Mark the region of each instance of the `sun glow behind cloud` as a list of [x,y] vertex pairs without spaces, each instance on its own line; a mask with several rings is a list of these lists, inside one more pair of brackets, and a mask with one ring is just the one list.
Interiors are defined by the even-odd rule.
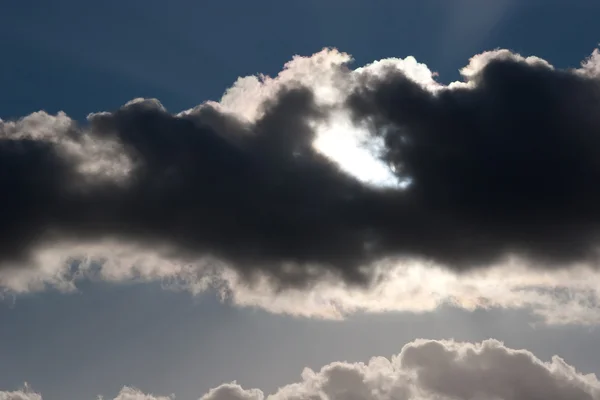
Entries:
[[[442,88],[434,79],[436,75],[424,64],[420,63],[413,57],[383,59],[353,70],[348,67],[353,61],[351,56],[336,49],[325,49],[309,57],[295,56],[275,78],[262,75],[239,78],[233,86],[227,90],[219,103],[220,107],[246,120],[254,121],[262,115],[259,105],[265,100],[273,97],[282,86],[299,83],[312,89],[318,105],[322,107],[334,107],[347,96],[352,87],[339,83],[344,80],[359,80],[365,74],[380,75],[391,69],[403,72],[410,78],[432,91]],[[369,134],[368,127],[360,127],[353,123],[347,111],[339,109],[332,112],[328,120],[313,124],[317,137],[314,144],[317,149],[339,164],[342,169],[363,181],[382,186],[394,186],[406,184],[398,181],[388,166],[376,157],[380,147],[380,142]]]
[[369,140],[366,132],[353,125],[348,116],[341,112],[333,114],[331,119],[327,123],[315,126],[315,130],[318,136],[314,143],[315,147],[337,163],[345,171],[355,176],[362,181],[382,186],[394,186],[398,185],[397,179],[393,174],[388,166],[372,155],[380,149],[376,140]]

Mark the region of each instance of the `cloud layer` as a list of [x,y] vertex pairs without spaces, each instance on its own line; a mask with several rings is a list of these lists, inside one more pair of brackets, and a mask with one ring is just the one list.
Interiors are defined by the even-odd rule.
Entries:
[[[425,301],[415,308],[429,309],[449,300],[465,306],[534,306],[541,314],[556,301],[556,290],[576,291],[573,307],[591,309],[597,294],[583,284],[597,264],[597,241],[600,230],[598,140],[600,129],[600,56],[597,50],[577,69],[557,70],[544,60],[499,50],[476,55],[462,71],[465,81],[442,86],[428,67],[411,58],[382,60],[352,71],[348,54],[326,49],[310,57],[295,57],[277,77],[241,77],[218,103],[209,102],[176,115],[168,113],[157,100],[137,99],[115,111],[91,114],[82,126],[63,114],[34,113],[17,121],[0,121],[0,215],[4,228],[0,233],[0,287],[15,293],[41,289],[49,285],[68,290],[80,278],[161,280],[198,291],[215,286],[239,304],[266,305],[274,311],[294,313],[294,297],[309,297],[315,310],[325,305],[323,316],[333,316],[358,309],[403,309],[402,298],[414,297],[401,289],[420,290]],[[479,296],[503,264],[509,281],[500,291],[504,297]],[[430,276],[431,286],[412,287],[415,273]],[[352,303],[350,292],[362,293],[363,304]],[[441,281],[452,282],[439,294],[435,286]],[[275,303],[263,300],[267,297],[280,299]]]
[[[554,400],[600,400],[600,383],[594,374],[584,375],[556,355],[548,362],[542,361],[529,351],[510,349],[500,342],[491,339],[480,343],[469,343],[449,341],[418,340],[405,345],[400,353],[390,358],[374,357],[366,363],[333,362],[317,371],[306,368],[302,373],[302,380],[279,388],[276,393],[267,396],[260,389],[244,389],[235,382],[221,385],[201,396],[200,400],[453,400],[531,400],[535,399]],[[145,394],[137,389],[126,387],[113,400],[167,400],[171,398]],[[29,390],[18,392],[0,392],[0,400],[41,400],[39,395]]]

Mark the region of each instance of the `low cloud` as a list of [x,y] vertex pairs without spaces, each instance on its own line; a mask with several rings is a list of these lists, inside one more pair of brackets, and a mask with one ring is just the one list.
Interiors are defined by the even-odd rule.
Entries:
[[[123,387],[119,393],[113,400],[173,400],[175,396],[157,396],[150,394],[146,394],[139,390],[135,388],[129,387]],[[104,400],[100,396],[98,400]]]
[[135,99],[116,111],[89,114],[86,124],[78,124],[62,112],[53,116],[39,111],[16,121],[0,121],[0,219],[0,289],[6,296],[54,287],[64,291],[75,290],[78,279],[157,281],[194,292],[215,289],[238,304],[298,315],[340,318],[353,311],[430,310],[447,301],[463,307],[528,307],[552,323],[597,323],[597,291],[587,283],[597,278],[598,240],[600,229],[599,155],[600,57],[597,50],[576,69],[557,69],[545,60],[498,50],[474,56],[461,72],[465,81],[442,85],[428,67],[412,58],[382,60],[351,70],[351,56],[328,48],[311,57],[294,57],[277,77],[256,76],[239,79],[218,102],[208,102],[178,114],[170,114],[157,100]]
[[0,391],[0,400],[42,400],[42,396],[38,393],[33,390],[25,383],[24,388],[14,391]]
[[[542,399],[547,400],[600,400],[600,383],[594,374],[584,375],[556,355],[546,363],[527,350],[517,350],[506,347],[503,343],[491,339],[480,343],[470,343],[450,341],[418,340],[405,345],[400,353],[390,358],[374,357],[366,363],[333,362],[316,371],[306,368],[302,373],[300,381],[279,388],[275,393],[267,395],[259,389],[245,389],[235,382],[221,385],[200,396],[200,400],[471,400],[479,399],[516,400]],[[169,400],[174,397],[147,395],[136,389],[124,387],[114,400]],[[39,395],[22,392],[0,392],[0,400],[40,400]]]

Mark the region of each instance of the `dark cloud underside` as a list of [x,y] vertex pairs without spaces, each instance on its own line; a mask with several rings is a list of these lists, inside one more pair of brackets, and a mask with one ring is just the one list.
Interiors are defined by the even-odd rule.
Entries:
[[[164,250],[167,257],[191,259],[207,255],[226,261],[248,279],[265,274],[281,286],[302,286],[330,272],[350,283],[366,283],[372,277],[368,265],[392,257],[419,257],[459,270],[496,262],[513,253],[549,267],[596,260],[600,219],[600,79],[574,71],[555,70],[543,65],[508,58],[493,60],[472,79],[472,87],[450,87],[432,93],[399,72],[367,76],[339,105],[352,114],[356,122],[368,122],[372,135],[384,137],[383,158],[401,178],[412,181],[406,189],[370,186],[341,171],[337,165],[313,148],[315,121],[325,120],[332,110],[319,106],[310,88],[291,84],[263,106],[265,113],[250,124],[210,106],[199,107],[185,115],[173,116],[152,101],[132,103],[114,112],[91,115],[87,128],[72,124],[57,130],[51,140],[30,133],[31,125],[0,125],[0,218],[0,264],[26,264],[39,245],[63,241],[93,241],[115,239]],[[117,143],[133,168],[124,180],[78,173],[81,162],[64,146],[90,143]]]

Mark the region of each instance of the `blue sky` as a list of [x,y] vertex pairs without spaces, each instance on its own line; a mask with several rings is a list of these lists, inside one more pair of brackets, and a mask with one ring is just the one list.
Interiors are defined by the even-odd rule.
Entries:
[[[61,110],[80,121],[89,113],[116,109],[135,97],[156,97],[172,112],[188,109],[209,99],[217,100],[238,77],[261,73],[275,75],[294,54],[309,55],[325,47],[334,47],[353,55],[356,67],[383,58],[413,56],[440,74],[441,83],[459,79],[458,69],[466,65],[470,56],[499,47],[543,58],[558,67],[576,66],[600,43],[600,3],[594,0],[401,1],[368,2],[363,0],[249,1],[234,0],[206,1],[106,0],[102,2],[21,0],[7,2],[0,14],[0,118],[8,121],[42,109],[54,114]],[[63,294],[53,290],[29,295],[9,296],[0,304],[0,390],[17,390],[26,380],[48,400],[91,399],[100,393],[111,399],[126,384],[157,394],[175,393],[178,399],[194,399],[222,383],[236,380],[245,387],[257,387],[270,394],[280,386],[297,381],[305,365],[315,369],[334,361],[364,361],[375,355],[389,356],[399,352],[404,344],[420,337],[480,341],[493,336],[514,348],[527,348],[545,361],[556,353],[585,373],[600,373],[599,334],[594,326],[532,326],[536,319],[526,310],[481,310],[473,312],[447,307],[421,314],[395,313],[357,315],[346,321],[328,321],[277,315],[252,308],[239,308],[219,301],[213,293],[199,295],[165,290],[157,284],[115,284],[81,282],[80,293]]]
[[576,64],[597,45],[595,15],[598,5],[592,0],[575,0],[568,3],[558,0],[519,2],[511,0],[477,2],[466,0],[448,2],[437,0],[419,2],[383,1],[375,8],[360,0],[287,2],[271,1],[244,2],[236,0],[213,2],[178,1],[174,3],[109,0],[93,4],[64,0],[56,2],[26,1],[12,2],[0,17],[1,42],[7,62],[2,63],[1,117],[20,116],[40,108],[53,112],[61,110],[79,118],[94,110],[114,109],[134,97],[157,97],[169,110],[176,111],[193,106],[207,99],[218,99],[237,77],[259,73],[274,74],[295,54],[309,55],[329,45],[353,55],[358,66],[382,58],[412,55],[440,73],[443,82],[458,79],[457,70],[467,64],[469,56],[497,47],[509,48],[524,54],[534,54],[560,65]]

